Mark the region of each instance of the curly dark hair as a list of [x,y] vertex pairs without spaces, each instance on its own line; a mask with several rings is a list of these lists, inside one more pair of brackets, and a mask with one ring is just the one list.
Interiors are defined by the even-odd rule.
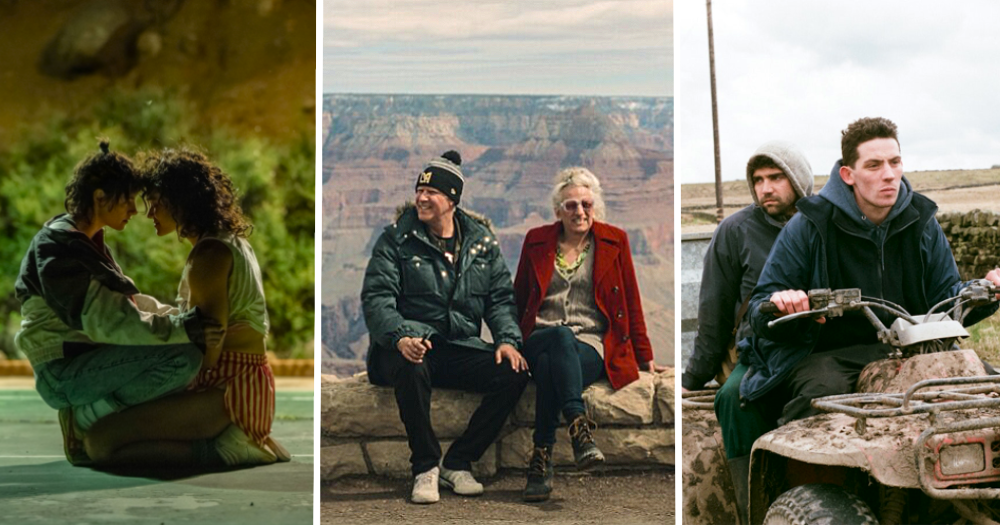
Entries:
[[247,238],[252,232],[252,226],[244,216],[238,201],[237,192],[230,178],[202,153],[183,148],[178,150],[170,149],[143,154],[141,169],[145,179],[145,185],[142,197],[148,205],[148,197],[157,198],[160,205],[164,205],[178,225],[178,236],[186,238],[225,233]]
[[747,171],[752,174],[758,170],[766,168],[781,169],[774,160],[766,155],[757,155],[749,160]]
[[859,158],[858,146],[867,141],[879,138],[890,138],[896,140],[898,146],[897,126],[891,121],[882,117],[865,117],[852,122],[842,133],[842,165],[853,168]]
[[93,193],[99,189],[104,192],[109,211],[120,202],[143,188],[143,183],[141,175],[130,158],[122,153],[110,151],[108,138],[100,138],[100,151],[91,153],[75,166],[72,178],[65,188],[66,198],[64,202],[65,209],[74,220],[90,220],[93,216],[94,206]]

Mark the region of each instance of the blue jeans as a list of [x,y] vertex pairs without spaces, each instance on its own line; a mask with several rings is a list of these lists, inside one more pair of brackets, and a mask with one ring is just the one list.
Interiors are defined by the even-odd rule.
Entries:
[[561,412],[568,423],[578,416],[586,413],[581,391],[604,375],[604,363],[599,353],[591,346],[577,340],[572,331],[566,327],[550,327],[534,331],[524,344],[522,352],[529,365],[529,369],[536,384],[536,410],[533,440],[536,447],[551,446],[556,442],[555,435]]
[[117,345],[103,345],[73,357],[65,357],[42,364],[35,368],[36,388],[43,400],[52,408],[59,409],[70,407],[88,409],[87,421],[79,421],[84,429],[101,417],[184,389],[198,373],[202,362],[202,353],[193,343],[182,344],[147,346]]

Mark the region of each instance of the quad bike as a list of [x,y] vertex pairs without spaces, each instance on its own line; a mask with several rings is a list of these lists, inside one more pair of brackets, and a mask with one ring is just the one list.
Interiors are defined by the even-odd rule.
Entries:
[[[925,316],[911,316],[899,306],[879,299],[862,297],[859,289],[814,290],[809,293],[811,310],[774,319],[771,326],[807,316],[837,317],[853,311],[863,314],[876,329],[880,340],[893,348],[891,357],[868,364],[860,375],[855,393],[813,399],[812,405],[828,413],[791,422],[756,439],[751,455],[749,489],[749,519],[751,524],[855,524],[954,523],[997,524],[1000,520],[1000,376],[987,374],[983,363],[972,349],[957,349],[957,340],[969,335],[961,324],[973,307],[996,302],[997,289],[988,281],[975,281],[958,295],[934,306]],[[683,402],[686,407],[711,409],[713,391],[685,393]],[[877,308],[897,317],[888,329],[872,311]]]

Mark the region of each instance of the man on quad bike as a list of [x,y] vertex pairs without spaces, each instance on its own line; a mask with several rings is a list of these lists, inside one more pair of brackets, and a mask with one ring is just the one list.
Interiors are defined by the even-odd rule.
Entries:
[[[864,315],[796,320],[771,327],[767,324],[776,317],[811,310],[806,290],[860,288],[861,295],[894,303],[909,312],[926,313],[936,303],[957,295],[964,286],[943,231],[935,218],[937,207],[931,200],[915,192],[904,176],[896,125],[885,118],[863,118],[850,124],[842,133],[842,159],[834,164],[828,184],[815,196],[798,201],[798,212],[778,236],[748,306],[754,337],[739,343],[741,362],[749,367],[737,388],[723,388],[716,396],[716,410],[723,433],[731,469],[744,465],[735,488],[742,521],[746,524],[748,456],[756,439],[777,426],[820,413],[809,404],[813,398],[852,392],[861,370],[870,362],[887,357],[892,350],[878,339],[876,330]],[[976,308],[963,320],[968,326],[995,313],[997,303]],[[760,305],[770,300],[779,313],[764,313]],[[1000,272],[993,270],[985,278],[1000,286]],[[892,316],[877,310],[884,325],[892,324]]]
[[698,326],[693,353],[682,377],[682,388],[686,391],[700,391],[714,376],[721,385],[736,366],[731,357],[734,342],[750,336],[752,332],[744,314],[749,304],[750,296],[774,242],[783,227],[796,212],[795,201],[813,194],[814,174],[804,154],[794,145],[786,142],[771,141],[761,145],[748,160],[746,167],[746,179],[754,203],[723,219],[715,231],[704,258],[698,306]]
[[[812,169],[803,153],[793,144],[777,141],[771,141],[761,145],[747,161],[746,178],[754,203],[724,219],[715,231],[705,256],[698,305],[698,328],[692,356],[682,378],[682,388],[684,392],[701,390],[713,377],[722,385],[732,378],[728,387],[735,392],[747,367],[734,361],[734,343],[753,334],[745,314],[755,285],[774,242],[781,230],[796,212],[795,202],[813,194],[814,177]],[[738,463],[729,471],[746,483],[749,448],[732,455],[727,442],[727,457]],[[764,429],[767,423],[758,421],[757,425]]]

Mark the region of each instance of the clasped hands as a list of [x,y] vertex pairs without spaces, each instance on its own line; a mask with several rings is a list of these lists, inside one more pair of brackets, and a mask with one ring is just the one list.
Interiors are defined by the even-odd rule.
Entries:
[[[396,346],[405,359],[415,364],[421,364],[426,353],[434,347],[428,338],[403,337],[398,340]],[[528,367],[527,363],[523,356],[510,344],[504,343],[498,346],[495,352],[495,362],[499,365],[505,359],[510,362],[511,368],[515,371],[527,371]]]

